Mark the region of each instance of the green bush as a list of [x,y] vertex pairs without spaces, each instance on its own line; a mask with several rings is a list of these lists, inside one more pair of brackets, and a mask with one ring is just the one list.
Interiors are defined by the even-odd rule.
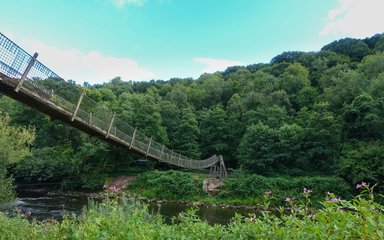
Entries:
[[0,206],[6,203],[8,203],[14,200],[15,196],[15,192],[12,185],[13,180],[8,178],[2,179],[0,177]]
[[170,199],[188,199],[201,192],[202,186],[202,181],[195,179],[191,173],[188,173],[177,171],[170,170],[172,171],[159,172],[161,171],[153,171],[141,174],[137,178],[134,183],[131,187],[131,189],[136,190],[141,190],[141,195],[151,198]]
[[254,198],[255,202],[263,196],[265,192],[272,191],[274,198],[274,203],[279,204],[283,203],[286,197],[290,197],[299,198],[302,193],[304,188],[311,189],[313,192],[313,198],[318,201],[324,198],[326,192],[332,192],[344,198],[350,197],[351,192],[351,188],[343,179],[336,177],[323,176],[305,177],[265,177],[254,174],[247,174],[240,171],[237,171],[229,178],[225,180],[225,183],[222,187],[222,192],[220,193],[220,197],[227,198],[232,198],[247,199]]

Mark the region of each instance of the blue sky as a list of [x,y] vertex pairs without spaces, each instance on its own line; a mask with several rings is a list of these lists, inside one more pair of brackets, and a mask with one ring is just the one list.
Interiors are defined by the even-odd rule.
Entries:
[[384,16],[381,12],[384,7],[384,0],[155,0],[14,0],[0,2],[0,31],[30,52],[39,52],[39,60],[66,79],[72,79],[80,83],[84,82],[101,83],[120,75],[125,80],[141,80],[160,79],[167,80],[173,77],[191,77],[196,78],[204,72],[214,72],[232,65],[245,65],[262,62],[267,62],[276,55],[284,51],[317,51],[324,45],[334,40],[345,37],[367,37],[379,32],[384,32]]

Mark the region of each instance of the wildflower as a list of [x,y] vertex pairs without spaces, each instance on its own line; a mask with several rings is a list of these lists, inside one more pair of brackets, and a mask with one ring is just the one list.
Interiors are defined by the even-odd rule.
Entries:
[[25,215],[28,217],[30,217],[32,213],[31,211],[27,211]]
[[270,196],[272,195],[272,191],[267,191],[269,192],[265,192],[265,195]]
[[121,189],[119,188],[115,188],[117,187],[113,185],[109,187],[108,190],[115,193],[119,191]]
[[341,201],[340,197],[338,198],[339,197],[335,197],[330,199],[328,198],[326,198],[326,201],[334,203],[340,203]]
[[304,189],[304,193],[307,194],[312,193],[312,190],[305,188]]
[[308,214],[308,217],[311,218],[315,218],[316,216],[316,214],[315,213],[312,213]]
[[107,189],[108,187],[108,186],[104,184],[103,187],[103,189]]
[[357,184],[356,187],[356,189],[360,189],[368,186],[368,184],[364,182],[361,182],[361,184]]
[[289,203],[292,202],[293,199],[289,197],[288,196],[285,200],[285,202]]
[[248,220],[251,222],[255,221],[256,217],[256,215],[254,215]]

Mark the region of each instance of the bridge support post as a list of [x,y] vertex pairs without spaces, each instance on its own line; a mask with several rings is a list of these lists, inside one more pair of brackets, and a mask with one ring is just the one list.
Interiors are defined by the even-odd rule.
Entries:
[[136,134],[137,128],[135,127],[132,137],[130,144],[129,149],[131,149],[134,142],[134,139]]
[[162,147],[159,159],[161,160],[159,161],[161,161],[163,153],[164,153],[164,149],[165,147],[163,143]]
[[28,65],[21,77],[18,83],[15,88],[15,91],[18,92],[20,90],[21,86],[26,78],[28,74],[35,62],[38,56],[38,53],[35,53],[28,64]]
[[112,127],[115,117],[116,113],[113,113],[109,126],[106,134],[106,138],[108,138],[110,133],[110,131]]
[[223,158],[220,154],[219,159],[219,161],[214,164],[214,165],[210,167],[210,174],[212,178],[226,178],[228,176],[226,168],[224,162]]
[[74,112],[72,116],[71,121],[74,121],[75,118],[79,109],[79,108],[84,96],[84,93],[81,93],[81,94],[78,101]]
[[147,157],[148,155],[152,141],[152,138],[150,138],[150,141],[147,148],[146,155]]

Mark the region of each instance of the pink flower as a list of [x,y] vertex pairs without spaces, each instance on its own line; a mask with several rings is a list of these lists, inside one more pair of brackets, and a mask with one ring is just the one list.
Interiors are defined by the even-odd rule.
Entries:
[[271,196],[272,195],[272,191],[267,191],[269,192],[265,192],[265,195]]
[[329,202],[336,203],[340,203],[341,201],[340,196],[339,198],[337,197],[330,199],[329,198],[325,199]]
[[108,190],[112,192],[116,192],[115,193],[119,191],[121,189],[119,188],[115,188],[117,187],[113,185],[109,187]]
[[304,189],[304,193],[307,194],[312,193],[312,190],[305,188]]
[[289,197],[288,196],[285,200],[285,202],[290,203],[288,202],[292,202],[293,199]]
[[32,213],[31,211],[27,211],[26,214],[27,217],[30,217]]
[[363,182],[360,183],[362,184],[358,184],[356,185],[356,189],[360,189],[364,187],[367,187],[369,185],[367,183]]
[[103,189],[107,189],[108,187],[108,186],[104,184],[103,187]]

